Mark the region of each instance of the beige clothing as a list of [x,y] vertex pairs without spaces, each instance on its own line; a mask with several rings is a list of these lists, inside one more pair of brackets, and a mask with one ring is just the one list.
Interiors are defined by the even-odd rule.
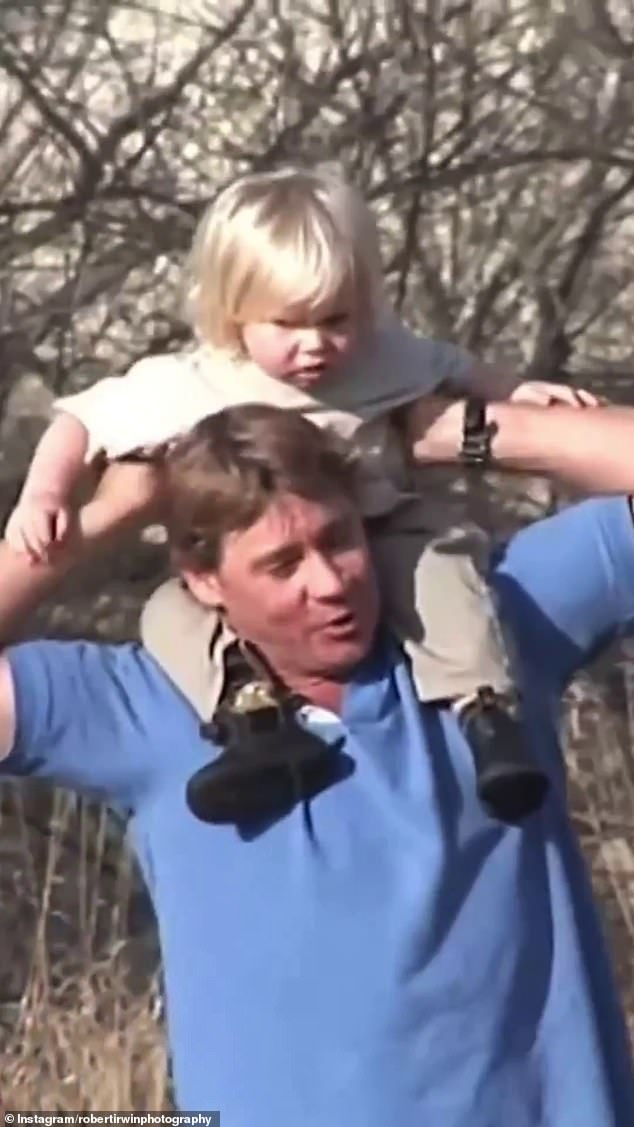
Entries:
[[[371,532],[388,621],[406,646],[422,700],[468,696],[484,683],[504,692],[510,684],[506,655],[499,633],[496,613],[476,558],[481,546],[458,530],[439,541],[431,541],[430,527],[440,527],[422,498],[410,488],[400,443],[390,421],[391,412],[448,382],[468,388],[471,358],[453,345],[421,339],[394,320],[385,323],[334,372],[319,383],[318,398],[271,377],[254,365],[205,347],[174,355],[157,356],[140,361],[123,377],[105,379],[85,391],[56,401],[55,408],[72,414],[84,424],[90,437],[89,458],[101,452],[109,459],[169,442],[204,417],[228,406],[259,402],[301,412],[320,426],[330,426],[357,448],[363,469],[360,504],[364,517],[386,522]],[[169,586],[152,600],[144,619],[144,632],[152,622],[149,647],[169,670],[170,662],[191,690],[185,694],[204,702],[207,715],[221,688],[223,643],[213,622],[179,587]],[[179,635],[191,642],[192,648],[175,645]]]
[[72,414],[83,423],[89,433],[89,459],[102,452],[111,460],[138,449],[160,445],[186,431],[199,420],[228,406],[259,402],[299,411],[321,426],[330,426],[357,447],[364,470],[360,503],[364,516],[376,516],[390,511],[410,495],[400,444],[389,421],[392,410],[432,392],[444,381],[467,385],[472,358],[453,345],[419,338],[393,319],[375,331],[332,375],[326,376],[313,396],[267,374],[255,365],[206,347],[178,354],[150,357],[135,364],[125,376],[106,378],[84,391],[57,400],[54,409]]
[[481,686],[489,686],[503,695],[513,690],[513,677],[506,642],[493,597],[486,580],[490,556],[490,544],[486,535],[475,527],[448,528],[443,534],[432,536],[425,530],[426,504],[418,499],[385,518],[370,523],[367,530],[382,597],[382,609],[385,621],[402,643],[410,660],[419,698],[425,702],[472,697]]

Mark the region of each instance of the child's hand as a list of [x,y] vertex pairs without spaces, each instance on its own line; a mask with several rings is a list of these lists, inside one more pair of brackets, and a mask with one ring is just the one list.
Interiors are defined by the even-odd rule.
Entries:
[[599,399],[586,389],[574,388],[565,384],[542,381],[526,381],[519,384],[510,395],[511,402],[531,404],[537,406],[550,406],[556,404],[564,404],[576,408],[596,407],[600,405]]
[[35,492],[22,496],[9,518],[5,531],[5,539],[14,550],[27,555],[34,561],[47,560],[51,547],[63,542],[69,530],[69,511],[62,498],[51,492]]

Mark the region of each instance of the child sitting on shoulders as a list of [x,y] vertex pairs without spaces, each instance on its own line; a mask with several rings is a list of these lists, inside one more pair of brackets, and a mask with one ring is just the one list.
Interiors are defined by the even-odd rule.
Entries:
[[[407,649],[421,700],[446,702],[455,712],[480,763],[510,756],[523,782],[519,815],[539,806],[545,785],[526,747],[513,674],[495,604],[486,581],[486,542],[480,533],[435,527],[423,496],[413,490],[401,426],[414,403],[448,385],[458,394],[488,400],[504,398],[547,406],[551,401],[591,407],[594,397],[563,385],[535,382],[519,383],[474,359],[455,345],[424,339],[409,331],[390,310],[384,290],[375,224],[360,194],[343,180],[320,172],[288,168],[244,176],[220,193],[201,220],[191,255],[188,304],[198,343],[186,352],[142,359],[123,377],[105,379],[85,391],[57,400],[55,417],[37,448],[18,503],[7,524],[6,538],[15,549],[40,559],[65,539],[72,519],[71,498],[87,464],[98,454],[109,460],[154,455],[205,416],[239,403],[261,402],[304,413],[319,425],[331,427],[356,447],[363,473],[359,500],[373,546],[388,617]],[[178,599],[191,615],[191,597],[181,589],[169,606],[178,633]],[[496,813],[497,790],[481,781],[481,792]],[[219,678],[211,653],[208,677]]]

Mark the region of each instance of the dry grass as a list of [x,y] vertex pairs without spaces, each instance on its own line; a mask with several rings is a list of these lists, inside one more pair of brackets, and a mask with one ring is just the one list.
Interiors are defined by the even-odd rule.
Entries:
[[634,1049],[634,642],[622,644],[620,655],[613,652],[602,659],[592,676],[580,678],[570,691],[567,715],[567,736],[571,807],[575,824],[591,871],[596,895],[601,907],[628,1021],[631,1042]]
[[7,1108],[37,1111],[154,1111],[169,1110],[166,1053],[155,988],[135,998],[127,988],[121,966],[124,960],[116,955],[64,984],[52,986],[46,953],[41,949],[33,967],[21,1011],[0,1058],[4,1104]]
[[[0,1044],[3,1106],[18,1110],[57,1111],[126,1110],[131,1111],[166,1110],[170,1107],[168,1072],[154,934],[151,919],[144,914],[139,935],[131,913],[139,885],[126,850],[105,811],[57,792],[45,812],[38,794],[27,800],[21,789],[8,787],[3,813],[2,837],[13,840],[12,889],[2,889],[4,905],[10,904],[12,927],[6,943],[14,962],[12,983],[4,992],[15,1001],[0,1007],[4,1021]],[[42,819],[47,814],[50,833],[42,840],[33,832],[34,818]],[[10,938],[18,938],[11,949]]]

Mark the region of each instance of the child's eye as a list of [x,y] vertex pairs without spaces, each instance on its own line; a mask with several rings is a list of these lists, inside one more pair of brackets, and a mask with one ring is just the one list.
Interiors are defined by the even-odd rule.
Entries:
[[341,312],[337,313],[334,313],[323,319],[322,324],[323,325],[328,328],[336,328],[341,326],[347,322],[349,318],[349,314],[346,312]]
[[306,322],[299,322],[290,318],[274,318],[271,323],[276,327],[288,330],[301,330],[307,328],[316,327],[322,329],[335,329],[343,326],[350,320],[350,314],[346,311],[341,311],[318,319],[318,320],[307,319]]

